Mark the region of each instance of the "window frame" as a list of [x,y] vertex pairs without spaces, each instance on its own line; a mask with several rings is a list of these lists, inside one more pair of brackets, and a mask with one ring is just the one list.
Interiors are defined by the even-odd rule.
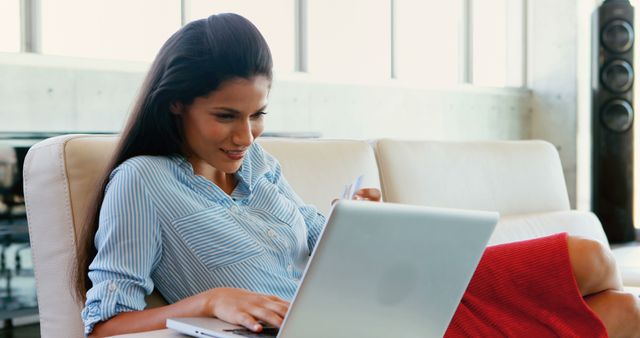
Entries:
[[[508,26],[520,24],[513,32],[507,32],[507,70],[508,77],[504,88],[527,88],[528,46],[528,0],[508,0],[507,14]],[[42,26],[41,0],[20,0],[21,40],[20,52],[42,54]],[[462,10],[463,20],[463,28],[459,36],[460,52],[458,63],[460,69],[459,84],[468,85],[474,85],[473,72],[473,7],[476,0],[463,0]],[[294,73],[308,73],[308,0],[294,0]],[[396,5],[395,0],[390,0],[389,12],[390,20],[390,61],[389,68],[390,79],[396,79],[397,60],[396,33],[397,20],[395,10]],[[190,5],[190,0],[180,0],[180,14],[182,27],[187,23],[186,14]]]

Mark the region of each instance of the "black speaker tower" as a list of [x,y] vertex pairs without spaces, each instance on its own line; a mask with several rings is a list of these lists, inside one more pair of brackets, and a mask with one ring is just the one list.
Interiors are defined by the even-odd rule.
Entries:
[[636,234],[633,222],[633,139],[634,105],[633,86],[634,82],[633,51],[635,34],[634,29],[634,10],[628,0],[606,0],[594,13],[593,68],[592,143],[592,209],[602,222],[606,234],[611,243],[618,243],[636,240]]

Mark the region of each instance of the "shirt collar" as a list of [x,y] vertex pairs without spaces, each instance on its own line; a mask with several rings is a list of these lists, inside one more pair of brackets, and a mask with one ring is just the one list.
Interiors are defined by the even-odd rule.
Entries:
[[248,150],[241,166],[235,174],[235,176],[238,181],[238,185],[235,189],[240,193],[250,195],[253,189],[253,181],[252,177],[253,169],[252,165],[253,163],[253,144]]
[[[252,160],[252,145],[247,153],[247,155],[243,161],[243,163],[239,169],[234,175],[238,182],[238,186],[233,190],[242,195],[250,195],[253,189],[252,170],[251,164]],[[191,176],[196,177],[192,164],[186,159],[186,157],[180,154],[177,154],[169,156],[178,166],[184,170]],[[215,184],[212,181],[211,184]]]

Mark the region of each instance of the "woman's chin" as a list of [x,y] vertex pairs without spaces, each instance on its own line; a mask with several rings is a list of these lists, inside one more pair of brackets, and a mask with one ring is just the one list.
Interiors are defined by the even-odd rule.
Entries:
[[235,163],[227,163],[224,165],[218,168],[217,169],[222,171],[228,174],[233,174],[240,170],[241,166],[243,161],[238,161]]

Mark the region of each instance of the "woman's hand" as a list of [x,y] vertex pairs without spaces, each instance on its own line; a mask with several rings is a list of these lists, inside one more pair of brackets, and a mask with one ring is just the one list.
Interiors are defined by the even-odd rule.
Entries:
[[375,188],[365,188],[358,190],[355,194],[353,200],[361,200],[379,202],[381,201],[381,192],[379,189]]
[[260,294],[242,289],[232,288],[216,288],[206,292],[209,299],[207,306],[210,313],[215,317],[230,323],[243,326],[250,330],[257,332],[263,331],[260,322],[266,323],[276,327],[280,327],[289,307],[290,303],[275,296]]
[[[354,194],[353,200],[358,200],[369,201],[380,202],[381,200],[381,192],[379,189],[375,188],[363,188],[359,190]],[[336,199],[332,200],[331,204],[332,206],[341,199]]]
[[152,308],[139,311],[128,311],[122,312],[111,318],[97,324],[89,337],[106,337],[128,333],[142,332],[166,328],[166,319],[177,317],[215,317],[234,324],[240,325],[257,332],[262,331],[263,327],[260,323],[265,323],[275,326],[280,327],[289,307],[289,303],[275,296],[271,296],[233,288],[215,288],[165,306]]

